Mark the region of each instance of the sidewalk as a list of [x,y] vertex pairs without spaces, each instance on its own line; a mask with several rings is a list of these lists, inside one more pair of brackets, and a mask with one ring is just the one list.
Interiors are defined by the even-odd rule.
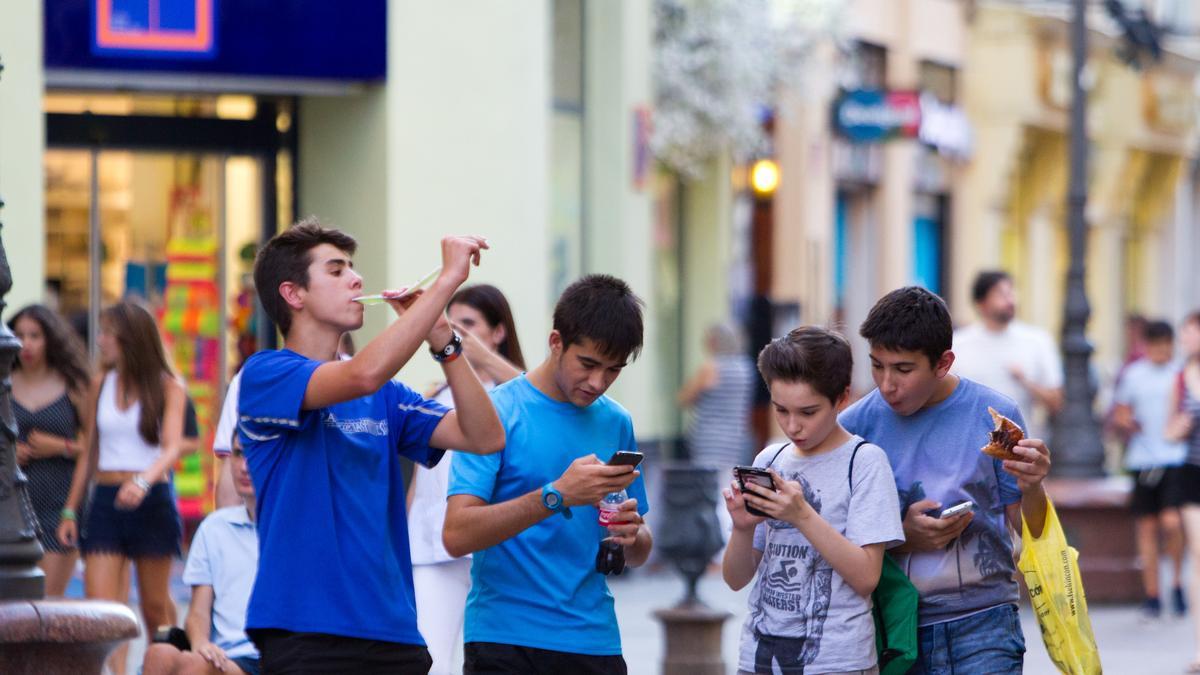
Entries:
[[[1142,624],[1137,608],[1130,606],[1094,606],[1089,608],[1105,673],[1183,673],[1192,655],[1193,638],[1190,618],[1178,619],[1171,618]],[[661,627],[652,615],[654,610],[672,605],[682,597],[684,588],[681,578],[672,573],[644,574],[609,582],[616,599],[625,655],[630,675],[657,675],[660,671],[664,640]],[[709,574],[701,580],[699,593],[702,600],[713,607],[730,611],[733,615],[723,630],[722,650],[728,674],[736,674],[736,657],[740,629],[746,613],[745,600],[748,589],[735,593],[729,590],[717,575]],[[1023,605],[1021,614],[1027,647],[1025,674],[1034,675],[1055,675],[1059,672],[1051,663],[1040,638],[1040,631],[1030,609]]]
[[[1090,611],[1105,673],[1149,673],[1162,674],[1183,673],[1192,655],[1193,643],[1191,617],[1182,619],[1168,618],[1149,623],[1142,622],[1137,608],[1132,606],[1091,606]],[[655,610],[673,605],[683,596],[683,579],[671,572],[649,573],[635,569],[633,576],[612,579],[609,584],[615,597],[624,651],[630,675],[656,675],[660,672],[664,641],[661,625],[652,617]],[[699,590],[700,598],[714,608],[723,609],[733,614],[723,630],[722,651],[728,673],[736,674],[736,658],[740,629],[746,613],[745,599],[748,589],[735,593],[727,588],[718,575],[710,574],[701,579]],[[1027,647],[1025,674],[1034,675],[1054,675],[1058,672],[1050,662],[1040,638],[1040,632],[1029,607],[1023,606],[1021,612]],[[186,613],[189,590],[181,581],[182,564],[177,562],[172,579],[172,593],[177,602],[181,624]],[[145,650],[144,637],[131,642],[127,673],[137,673]],[[82,597],[82,584],[76,579],[68,590],[68,597]],[[457,655],[454,672],[461,672],[461,648]]]

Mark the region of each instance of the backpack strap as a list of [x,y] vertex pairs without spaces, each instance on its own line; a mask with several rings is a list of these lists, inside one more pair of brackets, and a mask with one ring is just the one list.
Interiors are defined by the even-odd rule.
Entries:
[[869,442],[865,440],[861,440],[853,449],[848,471],[848,482],[851,493],[853,490],[853,484],[852,480],[854,463],[857,453],[862,446]]
[[768,463],[764,468],[769,468],[782,452],[782,451],[792,443],[786,442],[781,444],[779,448]]

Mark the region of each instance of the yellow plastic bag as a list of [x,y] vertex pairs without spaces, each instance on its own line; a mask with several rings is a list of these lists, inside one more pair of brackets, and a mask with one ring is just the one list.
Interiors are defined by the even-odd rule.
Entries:
[[1078,565],[1078,552],[1066,540],[1052,503],[1047,498],[1047,511],[1042,536],[1035,539],[1023,521],[1022,530],[1023,551],[1017,565],[1025,579],[1047,651],[1059,670],[1070,675],[1094,675],[1102,672],[1100,659],[1090,620]]

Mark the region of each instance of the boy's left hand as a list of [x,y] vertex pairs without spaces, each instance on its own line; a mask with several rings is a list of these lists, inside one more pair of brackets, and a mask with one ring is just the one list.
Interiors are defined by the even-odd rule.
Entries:
[[635,544],[640,527],[644,520],[637,511],[637,500],[632,498],[621,503],[616,514],[610,519],[607,527],[612,541],[624,546],[631,546]]
[[1018,487],[1023,493],[1040,486],[1048,474],[1051,466],[1049,450],[1042,439],[1023,439],[1013,448],[1013,452],[1025,458],[1025,461],[1005,460],[1002,464],[1003,468],[1017,479]]
[[811,508],[804,496],[803,489],[797,481],[787,481],[774,470],[769,468],[776,490],[774,491],[764,487],[749,483],[745,484],[747,489],[743,494],[747,503],[768,514],[770,518],[795,524],[804,519],[811,513]]

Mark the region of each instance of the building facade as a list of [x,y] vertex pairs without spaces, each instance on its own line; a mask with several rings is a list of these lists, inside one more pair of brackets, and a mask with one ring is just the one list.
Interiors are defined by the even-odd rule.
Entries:
[[[1014,274],[1020,295],[1019,318],[1060,333],[1068,249],[1066,205],[1070,59],[1065,5],[1055,13],[1013,2],[960,3],[947,0],[856,1],[847,5],[842,45],[827,44],[814,60],[803,91],[791,92],[777,117],[775,145],[783,179],[775,200],[773,300],[799,303],[803,322],[840,324],[856,346],[855,389],[862,393],[872,386],[857,328],[876,299],[892,289],[912,283],[925,286],[947,298],[957,325],[975,321],[969,283],[980,269],[1003,268]],[[1120,57],[1121,37],[1113,21],[1097,6],[1089,17],[1090,135],[1088,286],[1093,312],[1089,329],[1101,375],[1114,372],[1126,350],[1123,320],[1130,313],[1177,319],[1200,302],[1191,270],[1198,251],[1196,141],[1198,55],[1194,42],[1166,39],[1162,58],[1134,69]],[[1189,6],[1180,2],[1164,19],[1187,24]]]
[[[5,86],[0,89],[0,192],[6,200],[4,239],[15,277],[9,308],[50,300],[93,339],[99,308],[123,297],[138,297],[155,310],[180,372],[186,376],[206,434],[213,428],[225,385],[246,355],[275,341],[274,331],[256,312],[250,273],[255,247],[296,218],[311,214],[354,235],[360,243],[355,263],[370,290],[404,286],[440,263],[439,237],[464,231],[486,235],[493,248],[471,280],[494,283],[510,297],[527,357],[534,363],[545,355],[553,301],[565,285],[585,272],[605,272],[625,278],[646,301],[649,319],[660,311],[654,230],[654,173],[645,158],[653,32],[650,0],[616,3],[557,0],[529,3],[414,3],[380,0],[357,4],[354,16],[339,15],[337,7],[263,15],[234,3],[159,2],[159,14],[101,0],[47,0],[6,5],[0,12]],[[649,320],[644,355],[622,377],[612,393],[632,411],[639,436],[651,441],[672,433],[673,390],[654,366],[665,346],[655,321]],[[185,511],[207,509],[208,452],[176,472]],[[441,376],[433,361],[416,358],[400,377],[419,389]],[[389,313],[369,309],[360,344],[387,324]]]

